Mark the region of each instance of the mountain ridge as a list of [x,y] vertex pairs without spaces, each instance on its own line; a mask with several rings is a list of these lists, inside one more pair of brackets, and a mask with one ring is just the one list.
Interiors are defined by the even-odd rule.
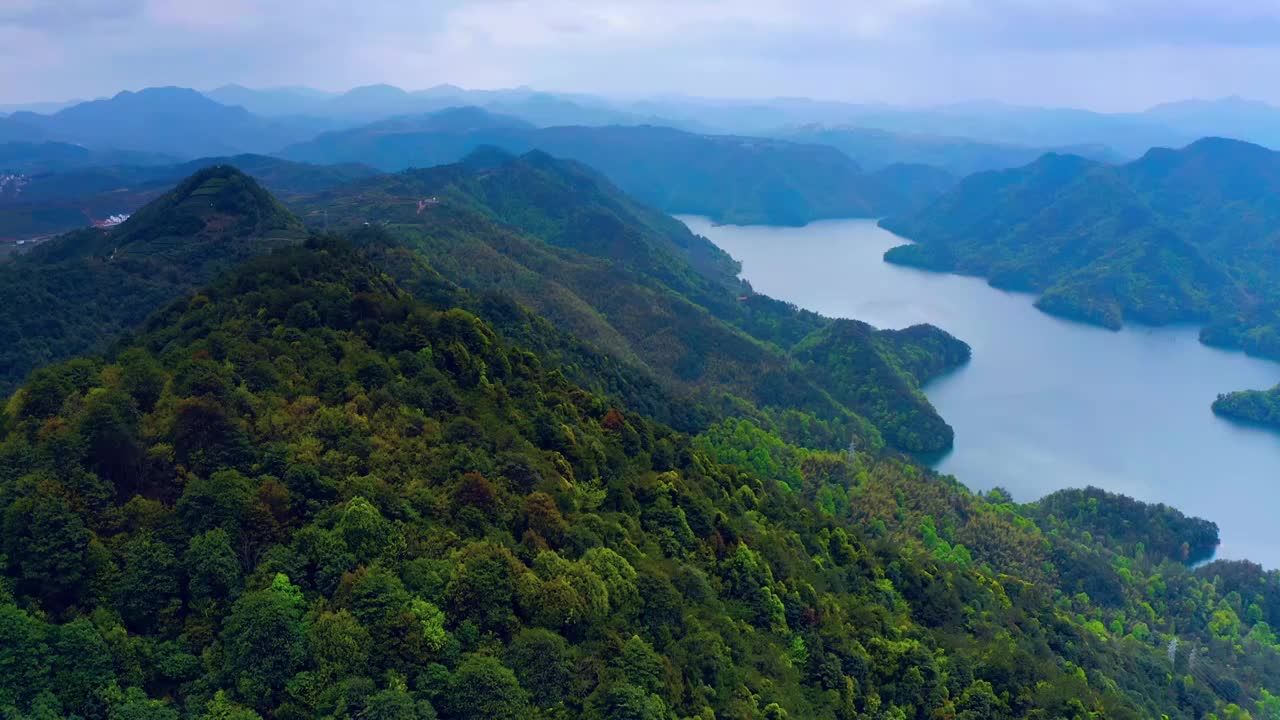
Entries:
[[[767,408],[780,408],[779,398],[789,394],[835,427],[878,437],[858,415],[868,410],[890,443],[905,449],[939,449],[950,444],[951,432],[893,356],[926,339],[912,336],[908,343],[893,342],[890,335],[868,333],[858,338],[862,355],[856,369],[824,391],[817,371],[795,372],[789,350],[832,321],[750,292],[737,280],[737,264],[707,240],[694,235],[681,223],[634,201],[590,168],[534,150],[519,158],[491,148],[456,164],[386,175],[312,197],[299,209],[313,226],[326,216],[334,230],[379,226],[422,255],[426,261],[474,292],[497,285],[542,315],[621,358],[639,362],[678,387],[739,396]],[[952,342],[959,354],[947,361],[955,365],[968,358],[966,345],[933,328],[942,347]],[[876,372],[884,373],[883,397],[863,383]]]
[[0,381],[8,389],[39,365],[98,347],[141,321],[162,304],[248,257],[303,240],[307,234],[301,222],[245,174],[229,166],[214,166],[200,170],[114,228],[77,230],[34,247],[31,251],[0,264],[0,299],[7,307],[25,307],[29,309],[0,323],[5,352],[0,357]]
[[[877,177],[863,173],[856,163],[836,149],[821,145],[800,145],[773,139],[692,134],[672,128],[649,126],[555,127],[532,130],[496,122],[477,130],[387,133],[378,125],[332,133],[283,151],[291,159],[315,162],[362,161],[388,171],[455,162],[480,146],[491,145],[519,153],[535,148],[594,167],[635,197],[669,212],[707,215],[721,222],[799,224],[830,217],[874,216],[887,212],[901,212],[921,205],[948,181],[937,171],[929,182],[884,186],[899,178],[892,174]],[[421,121],[430,127],[431,115]]]

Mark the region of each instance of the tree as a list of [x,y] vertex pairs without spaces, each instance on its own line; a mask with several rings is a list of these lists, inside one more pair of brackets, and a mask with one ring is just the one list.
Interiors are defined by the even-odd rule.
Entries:
[[664,685],[664,667],[662,659],[647,642],[637,636],[632,636],[624,645],[617,664],[623,678],[629,683],[652,693],[658,693]]
[[206,474],[224,468],[235,468],[241,466],[249,455],[248,441],[244,432],[229,415],[225,407],[216,398],[203,396],[181,400],[175,409],[173,425],[173,444],[177,461],[195,472]]
[[530,691],[534,703],[541,707],[548,707],[565,699],[569,693],[573,677],[572,654],[567,641],[557,633],[539,628],[531,628],[521,631],[512,641],[506,654],[507,666],[514,668],[521,685]]
[[176,510],[185,528],[194,533],[202,533],[215,528],[223,528],[231,539],[238,540],[252,510],[255,501],[254,482],[235,470],[223,470],[206,477],[194,477],[189,481],[176,505]]
[[48,418],[58,413],[64,400],[75,388],[58,368],[41,368],[31,373],[23,389],[21,412],[24,417],[36,419]]
[[90,546],[95,537],[70,505],[61,486],[52,481],[40,480],[33,483],[28,493],[14,501],[3,515],[4,550],[18,583],[18,592],[38,598],[45,607],[57,610],[77,602],[87,590],[95,569]]
[[122,353],[118,360],[121,370],[120,379],[121,387],[132,399],[141,412],[151,412],[161,395],[167,379],[161,367],[150,354],[140,348],[132,348]]
[[118,391],[105,391],[97,390],[90,393],[78,423],[78,432],[84,443],[86,464],[96,473],[115,488],[118,496],[129,497],[138,491],[141,477],[143,453],[135,434],[136,413],[128,398]]
[[116,602],[122,617],[129,626],[146,632],[154,628],[166,618],[175,615],[180,606],[178,578],[179,563],[168,545],[155,539],[151,534],[142,531],[128,540],[122,554],[121,572],[116,585]]
[[337,526],[349,549],[359,563],[368,564],[381,555],[388,547],[392,529],[390,524],[370,502],[362,497],[355,497],[347,503]]
[[667,716],[667,708],[661,698],[640,687],[624,682],[609,689],[605,698],[605,716],[611,720],[664,720]]
[[50,687],[49,663],[50,655],[46,626],[12,604],[0,602],[0,708],[23,707],[38,695]]
[[284,685],[301,666],[306,656],[304,629],[302,623],[303,603],[300,590],[283,574],[277,574],[270,587],[257,591],[246,592],[234,604],[223,628],[223,673],[226,680],[243,700],[260,710],[273,708]]
[[469,545],[462,552],[446,590],[452,617],[459,619],[473,619],[482,629],[505,633],[516,624],[513,608],[515,577],[524,566],[504,547],[482,542]]
[[513,672],[495,658],[469,654],[463,659],[454,675],[450,686],[451,690],[449,700],[450,716],[461,720],[524,720],[528,712],[528,698]]
[[224,690],[217,690],[212,700],[207,703],[205,712],[200,716],[200,720],[261,720],[261,716],[251,709],[232,703]]
[[193,601],[208,600],[218,602],[227,600],[240,589],[241,581],[241,569],[229,536],[224,528],[218,527],[191,538],[183,563],[188,579],[188,593]]
[[416,702],[405,690],[388,688],[377,693],[367,699],[362,717],[368,720],[435,720],[436,715],[433,707],[426,701]]
[[113,687],[106,694],[110,706],[108,716],[109,720],[180,720],[181,716],[170,704],[162,700],[149,698],[140,688],[132,687],[122,691]]
[[1000,718],[1008,717],[1008,709],[1004,702],[995,694],[992,684],[983,680],[977,680],[964,690],[956,704],[957,720],[994,720]]
[[373,645],[369,634],[355,617],[348,611],[344,609],[337,612],[325,612],[310,627],[307,634],[307,645],[321,675],[327,682],[353,675],[363,675],[367,668],[369,651]]

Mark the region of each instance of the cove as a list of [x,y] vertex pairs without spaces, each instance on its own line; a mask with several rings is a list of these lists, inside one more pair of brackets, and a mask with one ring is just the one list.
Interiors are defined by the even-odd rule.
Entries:
[[1129,326],[1118,332],[1056,318],[1033,308],[1034,295],[994,290],[983,279],[927,272],[884,263],[884,250],[908,242],[867,220],[820,221],[804,227],[716,226],[703,217],[682,216],[680,220],[742,262],[742,275],[756,291],[832,317],[855,318],[886,329],[931,322],[972,345],[971,363],[923,388],[939,412],[956,430],[954,450],[933,463],[938,471],[952,475],[977,492],[999,486],[1024,503],[1063,488],[1091,485],[1146,501],[1163,503],[1218,523],[1222,542],[1216,557],[1252,560],[1272,569],[1280,565],[1280,433],[1233,423],[1213,415],[1209,406],[1220,391],[1270,388],[1280,381],[1280,364],[1200,345],[1196,328]]

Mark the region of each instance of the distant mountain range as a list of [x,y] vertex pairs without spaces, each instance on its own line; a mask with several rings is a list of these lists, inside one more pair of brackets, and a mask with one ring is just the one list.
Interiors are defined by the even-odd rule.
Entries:
[[1048,155],[1020,169],[974,174],[920,213],[885,220],[882,225],[918,243],[895,248],[885,255],[889,261],[926,268],[986,276],[994,285],[1041,292],[1037,305],[1046,311],[1116,328],[1127,320],[1157,323],[1184,321],[1209,322],[1201,337],[1209,343],[1243,348],[1257,354],[1280,359],[1280,153],[1239,141],[1208,137],[1179,150],[1155,149],[1129,164],[1109,166],[1071,155]]
[[478,106],[495,113],[516,115],[535,125],[544,126],[571,124],[597,125],[646,123],[672,125],[674,121],[657,116],[620,109],[607,100],[585,96],[540,92],[524,87],[505,90],[468,90],[449,84],[411,92],[391,85],[381,84],[358,87],[339,94],[296,88],[257,90],[235,85],[224,86],[205,93],[209,98],[228,105],[237,105],[259,115],[296,118],[302,116],[326,118],[343,125],[362,124],[394,116],[421,114],[458,106]]
[[317,163],[361,162],[389,171],[451,163],[486,145],[517,153],[537,149],[595,167],[628,193],[669,212],[707,215],[718,221],[732,223],[803,224],[816,219],[854,216],[871,217],[918,207],[952,185],[950,174],[935,168],[901,165],[866,174],[851,158],[829,146],[750,137],[707,135],[654,126],[575,126],[536,128],[514,117],[495,115],[476,108],[457,108],[433,114],[393,119],[350,130],[327,133],[283,151],[289,159]]
[[193,90],[167,87],[121,93],[111,98],[78,104],[49,115],[21,112],[0,120],[0,142],[13,141],[37,142],[47,140],[69,142],[97,149],[113,149],[165,154],[183,158],[251,152],[268,152],[315,134],[305,128],[259,117],[242,108],[220,104]]
[[1069,152],[1109,162],[1135,158],[1154,146],[1181,146],[1203,136],[1225,136],[1280,148],[1280,108],[1235,97],[1170,103],[1134,113],[1102,113],[1078,109],[1023,107],[988,100],[924,108],[794,98],[716,99],[674,96],[643,99],[622,99],[575,93],[544,92],[526,87],[479,91],[445,84],[414,92],[386,84],[359,87],[339,93],[299,87],[256,89],[231,84],[201,93],[184,88],[151,88],[87,102],[54,102],[0,105],[0,142],[65,141],[99,149],[137,150],[185,157],[273,151],[327,131],[347,129],[399,116],[428,114],[452,107],[475,106],[496,114],[512,115],[538,127],[573,125],[657,125],[705,134],[756,135],[829,143],[841,148],[869,169],[898,162],[936,165],[954,174],[1014,166],[1043,151]]
[[772,136],[796,142],[829,145],[844,152],[866,169],[874,171],[893,164],[904,163],[934,166],[959,177],[977,172],[1023,166],[1049,152],[1074,154],[1104,162],[1118,162],[1125,159],[1105,145],[1090,145],[1046,148],[1004,143],[984,142],[961,137],[920,134],[896,133],[881,129],[841,126],[806,125],[777,131]]
[[138,166],[173,164],[177,160],[172,156],[153,153],[107,149],[92,149],[76,144],[57,142],[0,142],[0,171],[29,174],[38,173],[53,173],[82,168],[129,165]]

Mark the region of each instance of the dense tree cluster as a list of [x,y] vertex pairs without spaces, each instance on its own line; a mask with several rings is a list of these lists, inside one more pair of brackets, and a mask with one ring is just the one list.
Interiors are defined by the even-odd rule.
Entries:
[[1239,391],[1220,395],[1212,405],[1214,412],[1222,416],[1273,427],[1280,427],[1280,386],[1267,391],[1257,390]]
[[[323,209],[332,222],[364,234],[369,222],[452,280],[476,292],[500,290],[639,371],[698,394],[699,402],[742,411],[744,403],[764,411],[785,432],[789,424],[779,416],[798,409],[818,419],[840,447],[854,434],[867,446],[886,444],[905,451],[939,452],[950,447],[954,433],[919,390],[921,382],[968,361],[968,346],[934,327],[923,326],[902,332],[876,331],[861,323],[839,323],[757,294],[736,278],[737,264],[719,249],[675,220],[633,201],[589,168],[535,152],[516,158],[492,149],[474,154],[459,164],[389,175],[319,195],[299,206],[311,218]],[[413,287],[411,268],[394,272],[399,281]],[[416,198],[435,197],[438,203],[419,209]],[[810,442],[809,433],[786,436],[793,441]]]
[[[1214,525],[1098,490],[1067,491],[1023,507],[997,491],[978,496],[895,451],[936,448],[951,434],[919,392],[919,384],[967,359],[968,346],[932,327],[881,332],[860,323],[830,320],[748,292],[728,258],[666,217],[635,204],[581,166],[487,152],[461,165],[382,178],[317,198],[350,237],[310,236],[249,179],[226,168],[201,173],[114,234],[120,252],[69,237],[51,244],[20,266],[47,284],[72,262],[110,273],[130,257],[186,275],[149,298],[182,295],[144,323],[74,316],[94,299],[37,309],[41,322],[90,329],[109,350],[38,367],[0,409],[0,716],[20,718],[444,718],[858,718],[1129,718],[1214,719],[1274,716],[1280,704],[1280,574],[1236,561],[1191,568],[1218,544]],[[133,272],[104,298],[115,298],[151,275]],[[88,348],[68,342],[48,352],[61,358]],[[31,340],[62,337],[32,324]],[[211,285],[198,279],[235,265]]]
[[110,354],[41,369],[5,406],[0,483],[4,576],[0,597],[0,707],[14,717],[302,718],[1117,717],[1232,717],[1273,704],[1280,578],[1245,564],[1215,563],[1197,572],[1130,542],[1146,528],[1188,529],[1168,512],[1100,494],[1079,501],[1128,518],[1129,525],[1077,523],[1074,500],[1060,499],[1049,522],[994,493],[984,498],[892,457],[802,449],[748,420],[724,419],[697,437],[680,434],[580,387],[466,310],[416,301],[349,245],[317,240],[258,260],[161,313]]
[[93,229],[79,230],[41,245],[29,253],[0,264],[0,304],[14,310],[0,317],[0,392],[8,393],[34,368],[99,346],[141,322],[152,312],[175,297],[211,280],[216,274],[253,255],[284,244],[301,241],[306,235],[301,223],[250,178],[231,166],[214,166],[194,174],[121,225],[108,231]]

